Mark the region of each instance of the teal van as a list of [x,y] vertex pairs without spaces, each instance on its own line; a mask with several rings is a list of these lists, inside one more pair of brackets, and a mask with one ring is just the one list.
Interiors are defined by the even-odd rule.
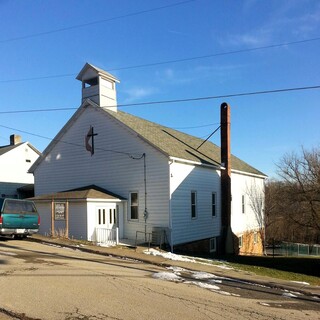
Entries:
[[38,232],[40,223],[40,218],[35,205],[32,201],[16,199],[2,198],[0,201],[0,235],[13,236],[17,238],[24,238],[28,235],[30,235]]

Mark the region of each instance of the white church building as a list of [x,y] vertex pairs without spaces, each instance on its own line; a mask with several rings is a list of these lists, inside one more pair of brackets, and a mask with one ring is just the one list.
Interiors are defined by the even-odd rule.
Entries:
[[[98,241],[100,229],[117,230],[120,241],[147,241],[165,243],[172,249],[184,249],[203,253],[216,252],[221,242],[221,187],[220,183],[221,171],[225,169],[221,162],[220,148],[209,141],[199,147],[204,140],[140,118],[117,109],[116,85],[120,81],[106,71],[87,63],[76,78],[82,82],[82,103],[75,113],[59,132],[30,170],[34,174],[35,184],[35,201],[41,217],[40,233],[50,235],[67,232],[69,238],[83,239],[91,241]],[[232,195],[231,214],[231,228],[236,240],[235,245],[243,253],[261,253],[261,236],[263,229],[263,219],[258,219],[247,192],[253,186],[260,193],[259,198],[263,198],[265,175],[235,156],[231,156],[231,191]],[[259,213],[263,216],[263,207]]]

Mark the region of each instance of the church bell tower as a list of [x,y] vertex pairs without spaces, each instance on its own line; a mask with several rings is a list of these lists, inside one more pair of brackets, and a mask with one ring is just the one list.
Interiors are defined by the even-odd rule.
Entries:
[[82,103],[87,99],[91,100],[101,107],[117,112],[116,82],[117,83],[121,82],[119,80],[109,73],[88,63],[87,62],[75,79],[82,81]]

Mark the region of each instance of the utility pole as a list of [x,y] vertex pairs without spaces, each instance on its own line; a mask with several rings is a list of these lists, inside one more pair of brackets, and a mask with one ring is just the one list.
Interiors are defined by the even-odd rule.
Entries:
[[232,199],[231,192],[231,153],[230,118],[231,120],[230,111],[230,107],[226,102],[222,103],[220,108],[221,126],[221,165],[224,169],[221,170],[221,237],[221,241],[220,248],[221,254],[234,254],[234,250],[233,235],[231,228],[231,203]]

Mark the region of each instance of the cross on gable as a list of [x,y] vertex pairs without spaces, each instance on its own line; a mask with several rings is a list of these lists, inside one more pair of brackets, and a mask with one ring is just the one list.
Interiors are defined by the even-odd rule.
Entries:
[[[91,153],[91,157],[94,153],[94,137],[98,135],[97,133],[94,133],[94,129],[91,125],[89,129],[89,130],[85,138],[85,142],[86,150],[90,152]],[[89,142],[91,138],[91,146]]]

